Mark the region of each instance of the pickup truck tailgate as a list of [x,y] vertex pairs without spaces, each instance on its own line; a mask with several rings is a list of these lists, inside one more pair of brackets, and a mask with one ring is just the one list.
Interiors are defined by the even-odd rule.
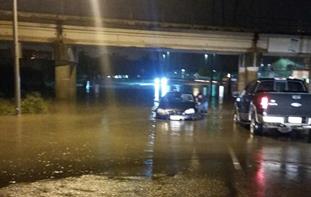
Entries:
[[292,116],[307,117],[311,117],[311,94],[305,93],[291,93],[287,92],[277,93],[270,92],[266,95],[268,98],[269,103],[266,111],[268,115],[273,115]]

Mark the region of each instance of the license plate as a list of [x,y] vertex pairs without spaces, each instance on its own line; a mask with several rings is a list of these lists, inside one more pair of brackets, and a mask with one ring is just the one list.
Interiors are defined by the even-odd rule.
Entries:
[[184,116],[178,115],[171,115],[170,118],[170,120],[183,120],[186,118]]
[[299,124],[297,123],[302,123],[302,118],[300,117],[288,117],[288,122],[290,123]]

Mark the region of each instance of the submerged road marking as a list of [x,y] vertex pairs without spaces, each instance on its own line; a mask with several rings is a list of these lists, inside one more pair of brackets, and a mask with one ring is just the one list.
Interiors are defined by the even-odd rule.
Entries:
[[228,148],[233,164],[234,168],[237,170],[242,170],[242,168],[239,161],[238,160],[232,148],[233,147],[228,146]]

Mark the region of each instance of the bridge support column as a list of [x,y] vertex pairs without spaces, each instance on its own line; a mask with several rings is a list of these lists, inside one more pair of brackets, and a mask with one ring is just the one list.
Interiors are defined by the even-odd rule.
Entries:
[[247,82],[246,81],[246,71],[245,62],[246,56],[245,54],[241,54],[239,57],[238,74],[238,91],[241,92],[245,87]]
[[75,98],[76,96],[76,65],[74,56],[73,49],[62,43],[57,43],[55,47],[55,64],[56,62],[55,69],[55,88],[56,98],[60,100],[70,100]]
[[257,74],[260,62],[261,62],[261,53],[255,52],[249,52],[251,53],[242,54],[240,55],[239,60],[239,67],[238,86],[238,90],[241,91],[242,91],[249,82],[257,79]]

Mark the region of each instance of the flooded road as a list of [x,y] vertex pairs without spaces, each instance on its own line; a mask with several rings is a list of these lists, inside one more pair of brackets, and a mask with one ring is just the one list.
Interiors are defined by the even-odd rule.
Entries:
[[166,121],[153,119],[152,114],[154,91],[153,87],[127,87],[116,89],[107,88],[103,94],[98,96],[87,94],[80,96],[77,102],[67,103],[54,103],[50,113],[42,115],[24,115],[20,117],[0,117],[0,186],[5,186],[22,182],[32,182],[45,179],[54,179],[87,175],[98,175],[112,178],[119,177],[141,177],[147,180],[153,180],[158,178],[167,179],[171,177],[184,177],[209,181],[216,181],[228,192],[224,195],[235,196],[243,195],[260,196],[307,196],[311,190],[308,186],[311,182],[311,146],[302,139],[291,139],[286,136],[276,137],[267,136],[261,137],[249,135],[247,128],[236,125],[232,122],[232,102],[226,101],[219,105],[217,100],[210,101],[209,111],[206,118],[196,121]]

